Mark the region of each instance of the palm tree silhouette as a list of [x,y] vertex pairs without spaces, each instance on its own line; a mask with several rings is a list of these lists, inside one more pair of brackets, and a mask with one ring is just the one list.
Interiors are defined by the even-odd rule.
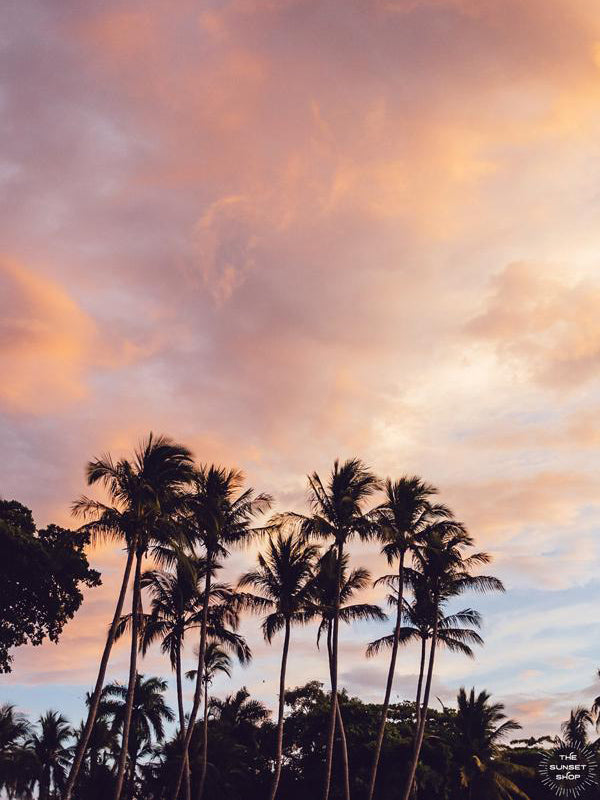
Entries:
[[138,609],[141,595],[141,568],[143,558],[148,548],[159,535],[159,523],[168,531],[168,517],[177,506],[179,492],[192,476],[192,457],[190,451],[166,437],[150,434],[135,451],[132,461],[122,459],[116,462],[107,454],[87,464],[87,481],[89,485],[102,484],[108,493],[111,506],[84,496],[73,504],[73,512],[90,520],[84,527],[95,536],[107,536],[125,541],[128,555],[117,604],[106,642],[86,722],[76,750],[64,795],[65,800],[70,800],[96,717],[107,666],[121,615],[134,557],[135,567],[132,608],[131,645],[127,705],[128,711],[123,724],[123,737],[114,796],[114,800],[119,800],[124,779],[137,664],[139,621]]
[[[151,610],[149,614],[142,614],[139,650],[144,656],[152,644],[160,640],[162,652],[169,656],[171,667],[175,671],[180,731],[180,738],[185,734],[185,717],[183,703],[182,668],[182,652],[186,631],[199,626],[203,615],[202,603],[203,595],[198,586],[205,576],[206,560],[186,557],[181,551],[171,548],[161,548],[161,558],[174,563],[175,573],[158,569],[144,571],[140,584],[151,595]],[[236,633],[239,623],[239,610],[249,602],[245,595],[236,595],[227,583],[212,583],[210,589],[207,630],[209,638],[221,642],[236,654],[240,663],[245,664],[251,660],[251,652],[244,638]],[[118,640],[131,625],[131,613],[121,618],[116,634]],[[185,770],[184,794],[187,799],[191,796],[189,764]],[[213,575],[220,567],[219,563],[214,563]],[[197,674],[194,670],[186,673],[187,677]]]
[[[231,678],[232,659],[228,652],[216,640],[209,640],[206,647],[204,663],[204,675],[203,679],[204,693],[203,725],[200,781],[197,798],[202,800],[206,778],[208,749],[208,722],[209,706],[208,689],[215,677],[221,672]],[[192,680],[196,679],[196,669],[186,672],[186,677]]]
[[[318,571],[309,588],[310,608],[312,614],[321,618],[317,633],[317,647],[322,635],[326,636],[329,672],[331,678],[333,667],[332,632],[336,601],[338,568],[336,551],[330,549],[320,558]],[[384,620],[388,618],[378,605],[363,603],[349,603],[354,594],[364,589],[369,585],[371,577],[369,571],[361,567],[348,572],[348,555],[344,553],[340,572],[341,578],[341,586],[339,594],[339,621],[347,624],[362,620]],[[339,728],[343,765],[345,799],[349,800],[350,792],[349,766],[345,730],[338,694],[336,709],[336,723]]]
[[[447,616],[443,614],[444,601],[440,601],[437,608],[433,605],[428,590],[426,577],[415,571],[412,576],[412,590],[414,597],[411,603],[404,599],[402,618],[407,624],[401,626],[397,636],[398,642],[402,645],[416,639],[420,644],[420,662],[415,705],[416,725],[419,725],[421,710],[420,703],[426,658],[427,643],[432,639],[435,616],[437,613],[437,642],[444,645],[452,652],[457,652],[474,659],[474,654],[469,644],[483,645],[483,640],[474,628],[481,628],[481,616],[477,611],[468,608]],[[396,630],[392,634],[379,638],[368,645],[366,652],[367,657],[373,657],[383,649],[389,649],[393,647],[396,636]],[[394,587],[397,581],[397,575],[386,575],[377,580],[374,585],[385,583]],[[398,606],[399,593],[394,588],[387,598],[390,605]]]
[[8,797],[24,794],[28,785],[34,778],[36,765],[34,755],[27,742],[28,737],[31,733],[31,726],[25,716],[16,710],[13,704],[1,704],[0,709],[0,789],[4,789]]
[[418,570],[407,569],[406,582],[425,588],[433,610],[433,624],[422,708],[416,727],[414,748],[402,800],[408,800],[411,793],[424,735],[436,651],[439,635],[439,610],[447,600],[469,589],[483,592],[492,590],[505,591],[500,579],[489,576],[472,576],[472,568],[488,563],[491,559],[487,553],[480,552],[468,555],[464,552],[474,544],[462,524],[451,519],[430,523],[423,532],[422,542],[412,555]]
[[66,771],[70,758],[70,750],[65,744],[72,736],[72,730],[68,723],[67,719],[58,712],[50,710],[40,717],[38,722],[40,730],[33,733],[30,739],[30,745],[34,752],[37,764],[37,772],[38,794],[39,800],[49,800],[52,790],[62,790],[65,783]]
[[436,519],[448,518],[452,514],[445,505],[431,503],[430,497],[438,492],[436,488],[415,476],[392,481],[389,477],[385,483],[385,500],[370,513],[377,527],[377,537],[382,544],[381,552],[386,556],[387,561],[390,566],[397,562],[396,589],[398,597],[395,627],[391,639],[391,652],[386,684],[369,783],[367,800],[372,800],[375,787],[380,756],[385,733],[387,716],[394,678],[399,643],[404,589],[404,571],[407,559],[418,542],[426,526]]
[[127,796],[130,798],[134,796],[137,765],[140,755],[148,750],[153,741],[162,742],[165,736],[165,722],[172,722],[176,717],[165,701],[164,694],[168,685],[166,680],[156,677],[144,678],[143,674],[137,673],[135,682],[132,709],[128,709],[128,688],[116,682],[108,685],[104,688],[100,709],[103,716],[112,718],[112,731],[116,733],[122,730],[128,718],[130,719],[130,735],[128,741],[128,765]]
[[359,458],[352,458],[341,464],[336,460],[326,485],[315,471],[308,478],[311,515],[289,514],[285,515],[288,521],[299,523],[300,530],[305,537],[329,541],[337,556],[337,570],[331,640],[331,701],[328,726],[325,770],[322,800],[328,800],[330,788],[337,704],[338,646],[341,575],[345,544],[356,535],[364,539],[373,535],[375,527],[366,514],[364,504],[380,487],[380,482]]
[[190,539],[193,546],[202,548],[206,566],[200,625],[200,637],[195,691],[187,728],[182,744],[183,757],[176,784],[174,797],[178,796],[188,757],[187,755],[202,695],[202,680],[208,632],[208,614],[210,602],[211,579],[218,559],[228,557],[230,547],[243,545],[256,534],[251,527],[251,521],[270,507],[272,500],[268,494],[255,495],[254,490],[250,488],[240,492],[245,478],[239,470],[230,470],[212,465],[200,467],[195,473],[191,489],[186,498]]
[[588,727],[594,725],[593,712],[582,706],[576,708],[571,710],[570,715],[568,720],[562,723],[561,727],[561,731],[567,744],[572,747],[584,747],[589,743]]
[[258,568],[242,575],[238,585],[242,587],[251,586],[262,592],[257,602],[271,611],[264,619],[262,628],[265,640],[270,643],[277,632],[284,629],[284,636],[280,672],[275,762],[275,768],[268,800],[274,800],[277,792],[281,771],[283,739],[283,725],[285,694],[285,679],[292,623],[306,623],[310,616],[307,604],[310,582],[313,576],[313,569],[319,550],[293,534],[285,536],[279,531],[276,536],[269,538],[265,555],[258,554]]
[[458,693],[457,702],[458,707],[453,723],[456,730],[456,757],[458,762],[460,786],[467,800],[484,797],[490,800],[508,800],[515,798],[530,799],[511,779],[516,775],[531,775],[533,770],[511,764],[502,758],[501,740],[510,733],[520,729],[521,725],[515,721],[505,717],[503,703],[489,703],[490,694],[482,690],[476,697],[474,688],[467,696],[465,689],[461,688]]

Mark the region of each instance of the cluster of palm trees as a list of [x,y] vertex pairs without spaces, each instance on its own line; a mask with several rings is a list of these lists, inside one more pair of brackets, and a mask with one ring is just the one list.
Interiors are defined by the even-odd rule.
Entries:
[[[472,656],[471,644],[481,644],[479,613],[469,608],[449,614],[446,606],[465,591],[504,591],[498,578],[475,573],[490,561],[489,554],[473,551],[473,539],[445,505],[435,502],[436,488],[415,477],[381,481],[357,458],[335,463],[326,481],[315,472],[308,477],[309,513],[279,512],[264,523],[260,519],[272,506],[272,497],[244,487],[242,473],[212,465],[195,465],[189,449],[167,438],[149,435],[130,459],[114,460],[106,454],[87,465],[87,483],[102,485],[107,501],[81,497],[73,506],[91,537],[112,537],[124,545],[125,561],[120,589],[93,690],[88,699],[88,716],[79,734],[62,796],[71,800],[85,760],[93,759],[94,739],[107,715],[112,715],[107,731],[119,739],[112,800],[134,796],[136,765],[152,727],[158,740],[172,712],[165,706],[155,708],[157,716],[141,724],[134,711],[144,684],[138,670],[138,657],[157,641],[176,675],[178,768],[167,797],[191,799],[190,758],[192,739],[202,729],[198,800],[203,797],[207,763],[208,687],[218,671],[229,673],[232,654],[244,664],[252,654],[237,628],[243,610],[261,614],[263,635],[268,643],[283,632],[275,746],[268,800],[276,798],[282,769],[286,672],[293,626],[318,620],[318,643],[325,638],[331,687],[324,758],[322,800],[329,799],[336,732],[341,742],[345,800],[350,800],[350,768],[338,683],[340,624],[360,619],[386,619],[383,610],[374,604],[352,602],[354,594],[371,584],[367,569],[349,569],[348,546],[355,539],[377,542],[391,570],[377,581],[386,585],[395,621],[390,634],[368,645],[367,656],[389,648],[389,665],[372,757],[367,799],[374,798],[399,647],[410,640],[419,641],[421,654],[411,752],[401,795],[406,800],[412,795],[426,728],[436,653],[441,646]],[[232,548],[253,541],[265,542],[254,569],[243,575],[235,588],[217,578]],[[103,686],[113,643],[124,634],[130,637],[129,676],[125,686]],[[192,629],[197,637],[196,668],[186,674],[195,682],[191,708],[184,707],[182,651]],[[130,582],[132,586],[131,610],[123,611]],[[142,592],[149,597],[149,609],[143,611]],[[146,558],[151,569],[142,570]]]

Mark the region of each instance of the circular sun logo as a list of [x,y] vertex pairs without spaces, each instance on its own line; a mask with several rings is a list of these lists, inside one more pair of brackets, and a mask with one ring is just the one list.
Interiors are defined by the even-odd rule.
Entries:
[[542,759],[538,767],[538,773],[543,784],[556,796],[560,798],[584,798],[590,789],[598,786],[598,767],[595,752],[589,747],[571,746],[563,744],[558,747],[547,752]]

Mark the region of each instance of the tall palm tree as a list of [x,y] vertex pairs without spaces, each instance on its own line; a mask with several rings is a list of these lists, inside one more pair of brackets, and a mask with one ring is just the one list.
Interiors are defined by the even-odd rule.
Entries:
[[375,787],[380,756],[386,727],[386,723],[395,672],[400,635],[404,588],[404,571],[407,559],[418,542],[426,526],[436,519],[448,518],[451,514],[447,506],[431,503],[431,497],[438,492],[435,487],[422,481],[418,476],[412,476],[393,481],[389,478],[385,482],[385,497],[383,502],[370,514],[377,526],[377,537],[382,544],[382,551],[390,566],[397,564],[397,574],[396,589],[398,596],[396,619],[391,645],[391,653],[384,695],[370,776],[367,800],[372,800]]
[[522,725],[506,717],[502,703],[489,703],[490,697],[489,693],[482,691],[476,696],[473,688],[467,696],[464,688],[460,688],[457,699],[457,712],[453,720],[453,724],[456,731],[456,756],[459,766],[459,784],[466,800],[485,797],[491,800],[510,800],[514,798],[529,800],[528,795],[523,792],[512,779],[518,774],[530,775],[532,771],[526,768],[511,764],[502,758],[501,740],[510,733],[520,729]]
[[[406,624],[401,626],[399,631],[375,640],[368,645],[366,653],[367,657],[375,656],[383,649],[392,649],[396,638],[401,645],[413,641],[418,641],[420,645],[420,662],[415,705],[416,723],[418,727],[421,711],[420,704],[428,643],[433,635],[435,617],[437,613],[437,645],[443,645],[451,651],[463,654],[470,658],[474,658],[474,653],[469,644],[483,645],[483,640],[475,628],[480,629],[482,620],[481,615],[473,609],[465,609],[447,616],[443,614],[445,601],[441,601],[436,608],[432,602],[425,577],[416,571],[412,576],[412,591],[415,595],[411,603],[404,599],[402,619]],[[399,600],[399,594],[395,588],[397,581],[397,575],[387,575],[377,580],[374,584],[385,583],[392,586],[392,593],[387,596],[389,604],[397,607]]]
[[473,546],[473,540],[467,533],[463,525],[451,519],[447,519],[429,524],[423,532],[422,543],[413,554],[419,576],[413,578],[415,572],[409,569],[406,576],[409,583],[414,579],[415,585],[423,586],[424,581],[433,611],[433,625],[422,707],[416,728],[413,752],[403,795],[403,800],[408,800],[411,794],[425,730],[430,692],[439,633],[440,608],[450,598],[456,596],[469,589],[482,592],[493,590],[504,591],[503,583],[495,577],[470,574],[475,567],[489,563],[492,558],[486,553],[480,552],[467,555],[467,550]]
[[310,515],[287,514],[288,518],[299,523],[302,534],[308,538],[329,541],[337,556],[337,570],[331,640],[331,701],[328,725],[325,770],[322,798],[328,800],[331,780],[332,761],[336,722],[337,697],[339,613],[340,606],[341,574],[345,546],[350,539],[356,535],[366,539],[373,534],[374,526],[366,514],[365,504],[380,487],[380,482],[360,459],[352,458],[341,464],[336,460],[326,485],[315,471],[308,478]]
[[[195,563],[176,548],[172,548],[170,553],[165,547],[162,551],[162,560],[174,560],[175,571],[171,572],[159,569],[147,570],[142,574],[140,584],[142,589],[146,589],[151,597],[151,613],[142,615],[139,648],[144,656],[152,643],[160,639],[162,652],[168,655],[172,669],[175,671],[180,731],[182,736],[185,728],[185,718],[183,706],[182,667],[181,659],[185,634],[194,624],[198,601],[197,585],[198,577]],[[132,614],[122,616],[116,634],[117,639],[132,626]],[[189,766],[186,765],[184,788],[184,800],[191,800]]]
[[[338,565],[336,551],[330,549],[320,558],[318,570],[309,590],[311,612],[320,618],[320,622],[317,633],[317,647],[322,635],[326,634],[329,673],[331,678],[333,667],[332,634],[337,588]],[[370,582],[370,573],[364,568],[360,567],[348,572],[348,554],[343,554],[341,570],[341,586],[339,594],[339,621],[349,624],[354,621],[365,620],[375,620],[382,621],[388,618],[378,605],[363,603],[349,603],[354,594],[366,588]],[[346,800],[350,797],[349,765],[345,729],[338,696],[336,704],[336,724],[339,730],[341,744],[344,778],[344,792]]]
[[206,565],[200,625],[200,635],[196,681],[193,701],[183,742],[183,757],[176,784],[174,798],[178,797],[188,757],[188,752],[202,695],[202,677],[204,673],[204,662],[208,633],[208,620],[211,580],[218,559],[227,557],[231,547],[245,545],[255,534],[250,524],[256,516],[265,512],[270,507],[272,500],[268,494],[255,495],[253,488],[241,490],[244,480],[243,474],[237,470],[230,470],[212,465],[199,467],[195,473],[191,491],[187,494],[186,503],[191,541],[195,547],[202,549]]
[[[171,667],[175,671],[180,731],[181,738],[185,732],[185,717],[183,703],[182,668],[182,653],[185,635],[188,630],[198,627],[203,616],[202,596],[198,586],[205,576],[206,560],[190,558],[177,551],[167,552],[167,548],[162,548],[161,555],[163,560],[174,561],[175,573],[158,569],[146,571],[142,576],[141,586],[149,591],[151,598],[151,612],[142,616],[141,633],[139,647],[143,656],[155,641],[161,641],[161,651],[169,656]],[[227,583],[212,583],[210,590],[207,631],[209,637],[224,644],[227,648],[235,653],[242,664],[249,663],[251,652],[244,638],[236,633],[239,623],[239,611],[248,603],[245,595],[237,595]],[[116,635],[118,639],[131,625],[131,614],[122,616]],[[186,800],[191,796],[189,763],[185,768],[184,793]],[[221,565],[214,563],[213,575]]]
[[176,507],[178,493],[192,476],[192,457],[190,451],[166,437],[150,434],[136,449],[132,460],[122,459],[116,462],[107,454],[87,464],[87,481],[89,485],[100,484],[104,486],[110,501],[108,505],[84,496],[74,503],[73,512],[89,520],[85,527],[94,535],[110,536],[126,541],[127,559],[116,608],[106,641],[86,722],[76,750],[64,795],[65,800],[70,800],[98,710],[107,667],[124,603],[134,559],[135,567],[132,606],[131,646],[127,706],[128,710],[123,727],[123,739],[115,789],[114,800],[119,800],[123,784],[136,674],[139,624],[138,611],[141,594],[141,568],[144,555],[158,533],[159,524],[166,524],[167,517]]
[[275,768],[268,800],[275,800],[281,773],[283,738],[283,725],[285,694],[285,679],[291,632],[293,623],[305,623],[311,616],[307,606],[313,569],[319,550],[293,534],[283,535],[280,530],[276,536],[269,538],[266,553],[258,555],[258,568],[244,574],[239,581],[239,587],[251,586],[261,592],[259,602],[270,611],[263,621],[262,628],[265,640],[270,643],[277,632],[284,629],[284,636],[280,672],[275,762]]
[[129,715],[130,721],[130,735],[128,741],[128,797],[133,798],[136,772],[139,756],[153,741],[162,742],[165,736],[165,723],[175,720],[175,715],[165,701],[164,694],[168,685],[166,680],[156,677],[145,678],[138,673],[135,680],[133,703],[131,714],[128,708],[128,688],[116,682],[105,686],[101,703],[101,713],[112,718],[112,731],[122,731]]
[[[208,741],[208,726],[209,704],[208,690],[214,679],[220,672],[231,678],[232,659],[228,652],[215,640],[209,640],[206,647],[204,663],[204,675],[203,679],[204,695],[203,722],[201,766],[200,783],[198,793],[199,800],[203,797],[207,771]],[[187,678],[196,679],[196,671],[192,670],[186,673]]]
[[58,712],[50,710],[38,719],[39,731],[35,731],[31,736],[30,743],[36,757],[38,772],[37,776],[39,800],[49,800],[52,790],[61,790],[65,784],[66,771],[70,758],[70,751],[66,743],[72,736],[72,730],[68,723],[67,719]]

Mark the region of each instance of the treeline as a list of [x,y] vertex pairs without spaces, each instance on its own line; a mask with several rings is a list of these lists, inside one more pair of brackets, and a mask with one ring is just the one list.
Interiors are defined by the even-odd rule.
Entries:
[[[434,800],[498,800],[511,797],[544,800],[557,796],[544,790],[536,772],[545,747],[561,741],[553,736],[507,742],[519,725],[505,718],[502,705],[493,702],[488,694],[460,691],[456,709],[428,710],[428,732],[421,753],[417,782],[418,796]],[[242,689],[223,698],[209,697],[207,719],[209,749],[204,794],[210,800],[263,800],[272,784],[276,729],[265,706]],[[10,798],[61,798],[81,727],[73,730],[59,712],[49,711],[33,725],[10,705],[0,706],[0,785]],[[278,793],[290,800],[301,800],[321,794],[330,696],[318,682],[310,682],[286,693],[286,716],[284,724],[284,762]],[[152,800],[167,796],[180,764],[180,741],[165,735],[165,725],[175,714],[164,702],[165,680],[140,675],[136,685],[129,754],[136,763],[135,778],[127,788],[130,797]],[[126,688],[112,683],[103,690],[103,698],[75,792],[77,800],[103,800],[114,792]],[[346,746],[353,767],[350,788],[353,797],[362,798],[368,789],[373,750],[382,706],[364,703],[340,691],[339,702],[345,724]],[[387,729],[378,772],[377,796],[385,800],[394,800],[405,779],[412,748],[415,713],[414,701],[390,706]],[[562,727],[562,740],[576,746],[590,744],[598,750],[598,742],[590,742],[596,710],[576,709]],[[203,765],[201,757],[203,730],[200,725],[195,728],[190,750],[192,796],[197,796]],[[344,796],[342,758],[334,760],[331,795],[336,800]],[[232,666],[226,657],[220,656],[221,668]],[[336,736],[336,753],[341,750],[341,738]]]
[[[437,502],[435,488],[417,477],[380,480],[360,459],[336,462],[326,480],[314,473],[308,477],[309,512],[281,512],[264,521],[273,499],[246,486],[241,472],[212,465],[196,465],[188,448],[152,433],[128,459],[114,460],[107,454],[87,465],[87,483],[104,488],[103,502],[83,495],[72,507],[83,523],[76,534],[62,536],[76,542],[81,561],[83,544],[107,536],[122,544],[124,555],[123,575],[94,686],[88,697],[88,715],[76,733],[54,711],[38,722],[55,744],[56,758],[36,776],[26,771],[41,762],[35,744],[25,745],[26,731],[16,736],[19,772],[2,780],[13,797],[27,797],[35,785],[41,798],[180,798],[293,797],[297,794],[338,798],[506,798],[527,796],[537,751],[506,751],[501,739],[517,727],[485,693],[458,696],[458,712],[429,708],[437,654],[442,646],[471,658],[481,642],[479,613],[470,607],[451,613],[448,605],[465,592],[504,591],[498,578],[480,573],[490,561],[446,505]],[[347,548],[353,538],[374,543],[389,566],[374,582],[386,586],[391,619],[389,634],[367,645],[366,656],[387,652],[388,668],[381,705],[364,705],[338,688],[340,626],[361,619],[387,619],[383,608],[358,601],[357,594],[373,583],[368,570],[350,567]],[[265,640],[280,648],[280,674],[275,719],[243,690],[223,700],[211,699],[208,691],[215,674],[231,672],[232,659],[248,663],[252,654],[238,627],[242,612],[259,614]],[[327,694],[314,682],[286,694],[287,659],[295,625],[315,621],[331,678]],[[419,643],[418,681],[413,702],[390,705],[399,649],[410,640]],[[172,711],[163,700],[164,681],[140,675],[140,660],[154,642],[159,644],[174,674],[178,707]],[[233,586],[219,580],[219,572],[232,549],[254,541],[261,549],[255,566]],[[123,635],[130,640],[129,673],[123,685],[104,683],[114,641]],[[197,645],[194,669],[185,671],[184,662],[190,640]],[[185,708],[184,681],[194,682],[193,703]],[[165,739],[165,724],[176,722],[176,736]],[[98,582],[98,576],[82,574],[76,581]],[[6,717],[26,724],[12,708]],[[4,532],[18,536],[13,519]],[[125,598],[131,585],[131,609],[125,609]],[[150,603],[140,602],[145,591]]]

